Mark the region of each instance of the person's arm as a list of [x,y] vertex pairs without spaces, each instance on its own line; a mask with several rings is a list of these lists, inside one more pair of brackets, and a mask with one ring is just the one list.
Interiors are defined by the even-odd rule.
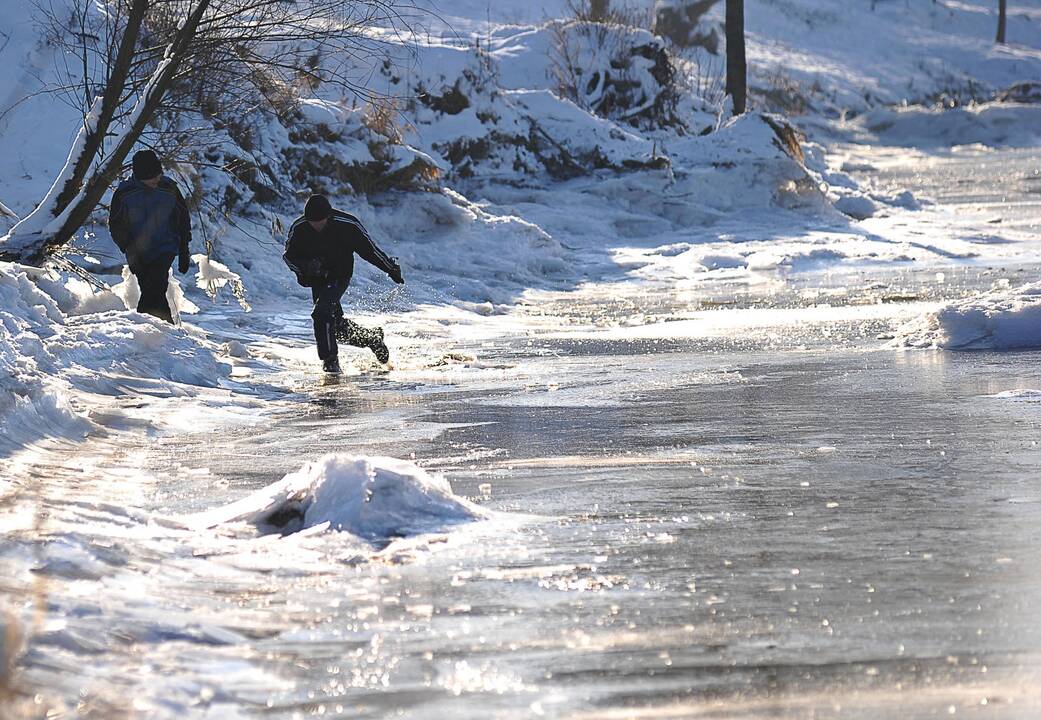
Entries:
[[300,233],[307,230],[302,228],[306,221],[301,218],[290,227],[287,237],[283,259],[286,264],[296,276],[299,283],[305,285],[312,280],[317,279],[322,273],[321,261],[308,252],[305,243],[301,241]]
[[354,251],[366,261],[385,272],[395,282],[399,284],[404,283],[400,267],[396,261],[385,253],[374,243],[362,224],[355,217],[337,211],[329,221],[342,223],[351,233],[355,241]]
[[176,199],[176,226],[180,240],[178,269],[181,274],[187,273],[190,266],[190,244],[192,237],[190,214],[185,199],[175,184],[173,189]]
[[110,212],[108,226],[114,242],[124,254],[129,246],[129,238],[128,215],[124,200],[126,193],[122,188],[118,188],[113,194],[110,204]]

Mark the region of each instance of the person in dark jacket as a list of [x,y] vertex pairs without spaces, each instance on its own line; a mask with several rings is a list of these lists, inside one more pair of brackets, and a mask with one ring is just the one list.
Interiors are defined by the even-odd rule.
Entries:
[[179,258],[178,271],[183,274],[189,270],[189,246],[191,239],[190,215],[183,197],[174,181],[162,173],[162,165],[157,155],[152,150],[141,150],[132,159],[132,178],[122,182],[114,193],[110,207],[109,228],[114,241],[127,258],[128,266],[137,279],[141,295],[136,309],[172,323],[172,313],[166,298],[169,271],[175,257]]
[[332,208],[328,199],[322,195],[312,195],[305,204],[304,214],[292,224],[286,241],[284,259],[295,275],[299,284],[311,289],[313,303],[312,318],[318,353],[326,372],[339,373],[337,339],[357,347],[367,347],[373,351],[378,361],[385,364],[390,359],[382,328],[365,328],[344,317],[340,302],[353,275],[355,253],[384,272],[396,283],[404,284],[399,264],[376,246],[361,223],[355,216]]

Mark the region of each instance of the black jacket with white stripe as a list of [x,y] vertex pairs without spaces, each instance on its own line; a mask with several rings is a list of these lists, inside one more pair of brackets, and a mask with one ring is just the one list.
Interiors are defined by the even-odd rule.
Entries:
[[299,284],[305,287],[311,287],[338,280],[350,280],[353,274],[355,253],[373,265],[389,274],[398,268],[397,263],[376,246],[359,220],[353,215],[335,209],[322,231],[316,231],[302,215],[290,227],[285,247],[284,260],[296,276]]

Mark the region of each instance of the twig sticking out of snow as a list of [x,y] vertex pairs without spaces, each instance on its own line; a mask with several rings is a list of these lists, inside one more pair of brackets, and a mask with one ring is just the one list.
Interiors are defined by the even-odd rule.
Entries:
[[226,286],[230,286],[232,293],[242,308],[247,312],[251,311],[251,307],[247,300],[245,288],[239,275],[233,272],[227,267],[203,254],[197,254],[192,256],[198,267],[198,272],[196,278],[196,285],[205,292],[211,299],[215,299],[220,289]]

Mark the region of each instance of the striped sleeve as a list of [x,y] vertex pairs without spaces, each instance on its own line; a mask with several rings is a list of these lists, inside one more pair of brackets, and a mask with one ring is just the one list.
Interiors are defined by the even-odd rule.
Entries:
[[295,251],[294,242],[296,238],[296,231],[305,220],[305,218],[300,217],[293,223],[288,232],[284,248],[283,260],[290,269],[298,275],[302,274],[302,270],[301,266],[304,259],[298,257]]
[[396,262],[375,244],[362,224],[356,217],[336,210],[331,218],[331,222],[339,223],[354,240],[354,251],[366,261],[387,273],[398,267]]

